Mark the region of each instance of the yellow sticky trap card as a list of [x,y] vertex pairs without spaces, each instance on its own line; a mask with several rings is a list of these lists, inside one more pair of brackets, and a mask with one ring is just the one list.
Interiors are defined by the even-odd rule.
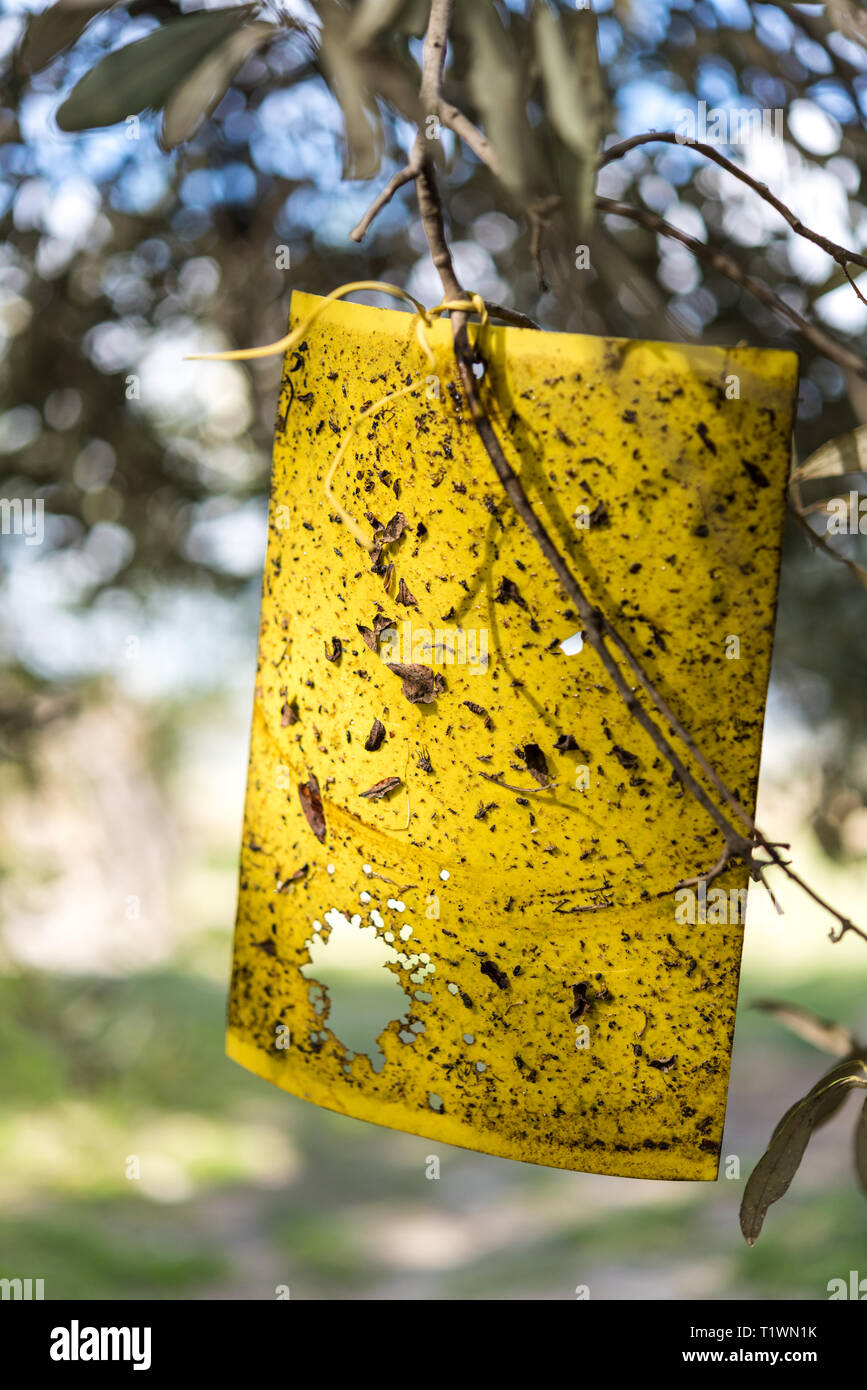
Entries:
[[[273,474],[228,1033],[229,1056],[289,1092],[347,1115],[500,1156],[583,1171],[666,1179],[715,1179],[725,1111],[748,874],[741,866],[696,889],[677,888],[718,860],[722,837],[624,706],[545,559],[505,498],[475,431],[454,373],[450,324],[440,319],[428,330],[437,370],[421,354],[412,314],[332,302],[285,361]],[[481,387],[495,429],[534,506],[593,604],[615,623],[684,726],[746,808],[753,811],[772,639],[798,361],[793,354],[744,348],[705,348],[487,327],[477,330],[488,369]],[[365,409],[415,380],[419,386],[361,420],[325,492],[341,443]],[[290,321],[302,324],[322,301],[296,293]]]

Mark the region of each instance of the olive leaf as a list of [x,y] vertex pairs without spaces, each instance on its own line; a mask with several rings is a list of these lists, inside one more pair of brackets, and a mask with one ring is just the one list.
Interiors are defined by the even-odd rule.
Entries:
[[70,132],[116,124],[133,114],[162,107],[175,87],[213,50],[249,18],[257,6],[249,4],[234,8],[194,13],[169,22],[145,37],[110,53],[82,78],[60,107],[56,119],[61,129]]
[[855,1166],[859,1182],[863,1190],[867,1193],[867,1099],[861,1110],[855,1133]]
[[802,496],[802,483],[832,478],[841,480],[846,477],[856,484],[855,491],[867,495],[867,427],[861,426],[846,434],[828,442],[813,453],[801,464],[794,464],[789,481],[789,504],[800,525],[809,535],[813,544],[825,552],[828,556],[851,570],[863,586],[867,588],[867,569],[842,550],[832,544],[827,534],[814,531],[807,519],[811,513],[827,511],[832,497],[841,495],[843,489],[836,481],[830,493],[807,504]]
[[430,0],[404,0],[404,5],[398,16],[396,27],[400,33],[414,37],[422,37],[427,29],[430,12]]
[[170,150],[190,138],[202,122],[216,107],[230,85],[234,77],[249,56],[278,33],[276,26],[263,21],[257,21],[244,27],[230,36],[202,61],[171,93],[165,105],[161,130],[160,143],[164,149]]
[[769,1206],[785,1195],[804,1155],[813,1127],[812,1107],[802,1099],[787,1111],[777,1128],[765,1153],[750,1176],[746,1185],[740,1211],[740,1226],[747,1243],[752,1246],[760,1233]]
[[843,1058],[858,1052],[859,1044],[852,1032],[843,1025],[823,1019],[808,1009],[796,1004],[770,1000],[755,1000],[751,1006],[771,1015],[798,1037],[823,1051]]
[[344,117],[345,149],[343,176],[350,179],[370,179],[377,173],[381,162],[383,141],[381,117],[374,98],[368,89],[365,68],[350,40],[347,31],[347,11],[334,0],[319,0],[318,8],[322,20],[321,57],[327,81],[341,108]]
[[73,45],[93,18],[100,13],[111,9],[118,0],[57,0],[57,2],[30,19],[24,32],[19,52],[21,64],[31,74],[39,72],[63,51]]
[[418,126],[424,124],[424,116],[419,99],[417,71],[411,63],[399,57],[368,52],[365,56],[365,68],[367,80],[371,90],[405,119]]
[[[812,1128],[814,1132],[821,1128],[833,1118],[847,1101],[850,1087],[840,1082],[836,1082],[818,1096],[812,1106]],[[847,1058],[847,1066],[855,1059]]]
[[357,48],[363,48],[387,28],[394,28],[405,6],[406,0],[359,0],[352,13],[347,35],[348,43]]
[[470,39],[471,52],[468,82],[474,104],[481,117],[484,128],[497,156],[505,185],[515,194],[529,194],[533,189],[540,162],[535,155],[533,138],[526,111],[527,96],[522,56],[492,5],[475,2],[460,12],[460,18]]
[[595,195],[597,153],[603,130],[605,95],[598,59],[596,17],[589,9],[575,14],[570,25],[573,41],[571,46],[562,20],[545,3],[536,6],[533,16],[535,47],[544,85],[547,114],[556,132],[576,157],[577,165],[573,196],[580,231],[586,229],[592,219]]
[[812,1133],[839,1109],[852,1087],[867,1086],[867,1066],[861,1058],[847,1058],[827,1072],[805,1096],[786,1111],[774,1131],[767,1149],[747,1181],[740,1209],[740,1226],[747,1243],[752,1246],[760,1233],[769,1207],[786,1193],[798,1169]]
[[430,0],[359,0],[352,12],[347,31],[347,41],[353,48],[362,49],[381,36],[389,38],[395,35],[423,36],[427,28],[430,11]]
[[793,468],[790,479],[790,486],[798,501],[799,507],[803,514],[825,507],[824,501],[808,505],[801,502],[800,487],[804,482],[818,479],[835,478],[860,474],[865,477],[863,490],[867,493],[867,426],[860,426],[825,443]]
[[[845,1058],[828,1072],[824,1074],[807,1095],[806,1099],[816,1098],[817,1102],[813,1111],[813,1130],[819,1129],[835,1115],[846,1101],[851,1087],[867,1085],[867,1068],[864,1063],[863,1054],[860,1050],[857,1054]],[[783,1122],[782,1120],[773,1133],[775,1137]]]
[[310,772],[308,782],[299,784],[297,789],[302,811],[309,825],[315,836],[320,843],[324,842],[326,837],[326,823],[323,804],[318,780],[314,774]]

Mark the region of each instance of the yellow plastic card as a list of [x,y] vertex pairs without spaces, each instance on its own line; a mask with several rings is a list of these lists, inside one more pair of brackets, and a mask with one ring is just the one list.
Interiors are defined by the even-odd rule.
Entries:
[[[504,497],[470,419],[454,374],[450,325],[441,319],[429,330],[437,370],[422,355],[410,313],[331,303],[285,362],[274,462],[227,1046],[236,1061],[294,1094],[348,1115],[493,1154],[566,1168],[646,1178],[711,1179],[717,1175],[737,992],[747,871],[736,867],[705,887],[677,889],[718,860],[722,839],[619,699],[541,553]],[[589,597],[620,629],[682,722],[744,805],[753,811],[772,639],[797,369],[794,354],[741,348],[702,348],[489,327],[470,329],[488,365],[480,389],[509,461]],[[375,1042],[362,1051],[353,1010],[334,983],[353,960],[369,963]],[[342,441],[365,408],[416,380],[420,386],[362,420],[331,483],[337,511],[324,487]],[[302,323],[321,301],[296,293],[290,322]],[[347,515],[370,537],[371,553],[353,538]]]

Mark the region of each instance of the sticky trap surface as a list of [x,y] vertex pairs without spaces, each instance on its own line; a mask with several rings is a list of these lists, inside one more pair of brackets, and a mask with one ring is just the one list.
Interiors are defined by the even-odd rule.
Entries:
[[[591,646],[571,639],[582,627],[546,562],[501,492],[456,387],[447,322],[433,327],[438,376],[423,362],[408,313],[333,303],[285,364],[275,449],[229,1017],[228,1054],[295,1095],[352,1116],[509,1158],[580,1170],[650,1178],[714,1179],[722,1134],[741,950],[745,870],[727,870],[689,923],[675,885],[717,861],[722,838],[621,703]],[[772,637],[798,361],[787,352],[678,346],[498,328],[478,329],[489,367],[483,388],[493,423],[532,502],[591,600],[614,622],[704,752],[749,810],[753,809]],[[425,385],[361,425],[333,486],[344,507],[378,544],[372,556],[356,543],[325,497],[322,484],[352,418],[414,377]],[[352,1008],[340,999],[345,960],[365,960],[376,1042],[361,1052]],[[319,300],[295,294],[290,321],[302,322]]]

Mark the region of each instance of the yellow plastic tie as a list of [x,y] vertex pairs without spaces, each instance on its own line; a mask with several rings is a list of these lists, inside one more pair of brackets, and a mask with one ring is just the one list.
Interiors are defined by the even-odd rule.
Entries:
[[470,293],[466,300],[450,301],[444,301],[429,310],[428,315],[439,315],[447,311],[474,312],[479,315],[482,326],[487,326],[489,319],[487,308],[484,301],[478,293]]
[[325,297],[299,326],[283,338],[273,343],[254,348],[232,350],[216,353],[190,355],[183,360],[216,361],[247,360],[262,358],[291,350],[300,342],[316,320],[329,304],[356,291],[368,290],[386,293],[412,304],[417,314],[427,323],[427,312],[422,304],[401,287],[378,281],[356,281],[342,285]]

